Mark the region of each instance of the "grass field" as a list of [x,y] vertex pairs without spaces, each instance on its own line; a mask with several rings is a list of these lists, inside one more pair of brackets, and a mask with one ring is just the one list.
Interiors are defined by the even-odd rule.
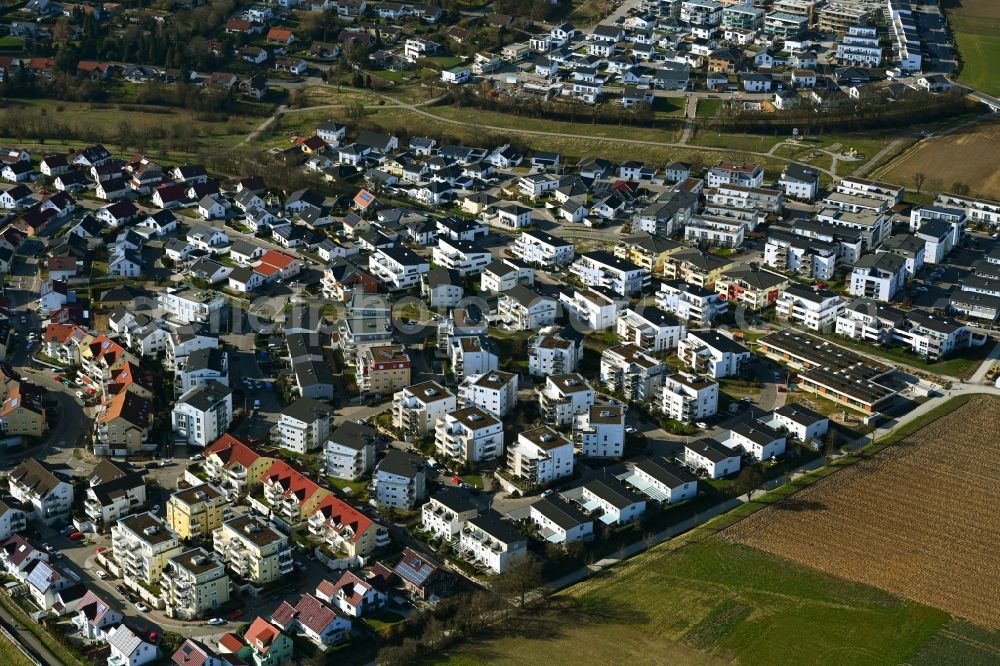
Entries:
[[922,191],[946,191],[954,189],[953,185],[960,182],[968,185],[972,194],[994,199],[1000,199],[1000,121],[979,124],[949,135],[927,139],[877,171],[875,175],[879,178],[905,185],[908,190],[915,189],[914,178],[917,173],[923,173],[926,177]]
[[486,663],[501,664],[623,663],[638,664],[710,664],[733,663],[774,664],[835,663],[855,665],[897,663],[912,657],[949,621],[946,613],[912,602],[903,600],[870,587],[835,578],[755,549],[710,538],[674,550],[661,546],[556,597],[554,609],[497,636],[469,644],[436,662],[458,666]]
[[711,117],[717,115],[725,100],[717,99],[699,99],[696,110],[696,117]]
[[1000,4],[994,0],[957,0],[947,12],[963,63],[961,81],[975,88],[992,95],[1000,96],[1000,68],[996,67],[1000,59]]
[[33,666],[33,662],[28,659],[11,641],[0,633],[0,652],[3,656],[4,666]]
[[982,396],[949,413],[889,448],[813,485],[785,501],[754,514],[722,533],[727,539],[771,552],[826,572],[868,584],[923,603],[933,604],[955,615],[987,627],[1000,628],[1000,589],[995,584],[1000,561],[993,537],[1000,527],[995,507],[1000,497],[1000,462],[982,453],[983,433],[996,433],[1000,427],[1000,400]]

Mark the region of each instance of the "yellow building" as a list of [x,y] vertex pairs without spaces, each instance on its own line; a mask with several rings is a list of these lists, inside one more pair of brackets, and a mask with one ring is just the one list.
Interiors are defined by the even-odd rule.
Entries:
[[258,517],[248,514],[227,521],[213,533],[213,547],[216,554],[224,559],[230,571],[240,578],[258,585],[269,583],[291,574],[294,570],[291,548],[287,537],[277,531]]
[[223,524],[225,508],[229,505],[226,496],[215,486],[208,484],[203,484],[178,491],[172,494],[166,505],[166,516],[168,524],[183,540],[195,536],[209,534]]
[[164,568],[160,582],[161,596],[165,604],[167,616],[191,620],[200,618],[229,601],[230,582],[223,563],[213,559],[207,551],[201,548],[194,548],[171,558]]
[[233,497],[249,493],[254,488],[260,486],[262,478],[276,460],[272,457],[261,455],[246,443],[231,434],[225,434],[204,450],[203,470],[212,483],[229,496]]
[[682,249],[684,246],[671,240],[658,238],[645,234],[636,234],[638,235],[625,237],[620,243],[616,244],[614,251],[615,256],[626,260],[647,270],[653,275],[663,275],[667,257]]
[[357,377],[360,390],[365,393],[388,395],[411,385],[411,361],[403,346],[382,346],[369,348],[359,355],[357,366],[358,370]]

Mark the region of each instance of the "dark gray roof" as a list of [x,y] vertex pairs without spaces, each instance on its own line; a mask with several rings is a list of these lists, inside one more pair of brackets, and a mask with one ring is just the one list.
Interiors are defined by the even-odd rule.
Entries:
[[649,457],[638,462],[635,467],[669,488],[675,488],[680,486],[697,480],[695,476],[686,470],[669,462],[665,458],[659,457]]
[[645,500],[625,486],[614,477],[592,479],[581,487],[620,510]]
[[559,497],[554,496],[540,499],[530,506],[564,530],[570,530],[580,525],[587,524],[593,521],[573,505]]
[[409,478],[416,478],[417,474],[423,470],[424,466],[424,460],[419,456],[401,451],[397,449],[390,448],[383,459],[377,464],[377,469],[387,473]]
[[302,422],[311,423],[319,420],[323,418],[328,418],[333,411],[333,407],[327,403],[307,397],[301,397],[283,409],[281,413]]

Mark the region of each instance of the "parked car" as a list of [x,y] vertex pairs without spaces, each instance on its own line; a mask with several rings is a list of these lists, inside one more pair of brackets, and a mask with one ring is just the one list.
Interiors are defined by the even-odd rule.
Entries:
[[698,422],[694,424],[696,425],[695,426],[703,430],[708,428],[708,425],[704,422]]
[[633,426],[626,426],[625,431],[628,434],[634,434],[638,432],[637,429]]
[[552,489],[547,489],[541,493],[541,498],[545,498],[549,497],[554,494],[554,490]]
[[97,570],[95,574],[98,578],[103,580],[107,577],[107,573],[103,570]]
[[135,604],[135,608],[140,612],[147,612],[150,610],[148,606],[141,602],[139,602]]
[[68,538],[75,541],[80,539],[84,536],[82,532],[78,531],[72,531],[68,536]]
[[212,618],[208,620],[208,624],[212,626],[220,626],[225,624],[227,622],[221,618]]
[[161,508],[159,504],[154,504],[151,510],[153,514],[159,513],[160,509]]
[[229,620],[233,621],[238,619],[244,615],[244,609],[237,609],[231,613],[227,616]]

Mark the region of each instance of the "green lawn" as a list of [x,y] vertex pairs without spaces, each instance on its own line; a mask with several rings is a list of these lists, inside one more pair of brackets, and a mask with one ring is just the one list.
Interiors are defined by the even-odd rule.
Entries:
[[0,49],[7,49],[14,50],[23,49],[25,42],[24,38],[8,35],[0,38]]
[[4,662],[5,666],[33,666],[33,662],[28,659],[11,641],[0,633],[0,654],[4,654]]
[[992,0],[965,0],[948,11],[948,15],[963,65],[961,81],[975,88],[992,95],[1000,95],[1000,68],[996,67],[1000,59],[1000,5]]
[[719,111],[723,106],[724,100],[718,99],[699,99],[696,110],[696,117],[711,117],[717,115]]
[[700,130],[695,132],[691,142],[696,145],[723,148],[729,148],[735,151],[740,150],[758,152],[767,152],[776,144],[787,138],[786,136],[772,136],[756,134],[744,134],[724,133],[708,130]]
[[662,545],[555,598],[556,609],[520,625],[529,625],[464,646],[436,662],[457,665],[488,663],[503,664],[609,663],[662,664],[744,663],[749,664],[882,664],[903,662],[919,652],[950,620],[942,611],[894,597],[877,589],[833,577],[751,548],[711,538],[673,550]]
[[442,68],[446,70],[461,64],[464,59],[459,56],[434,56],[423,59],[438,65]]

